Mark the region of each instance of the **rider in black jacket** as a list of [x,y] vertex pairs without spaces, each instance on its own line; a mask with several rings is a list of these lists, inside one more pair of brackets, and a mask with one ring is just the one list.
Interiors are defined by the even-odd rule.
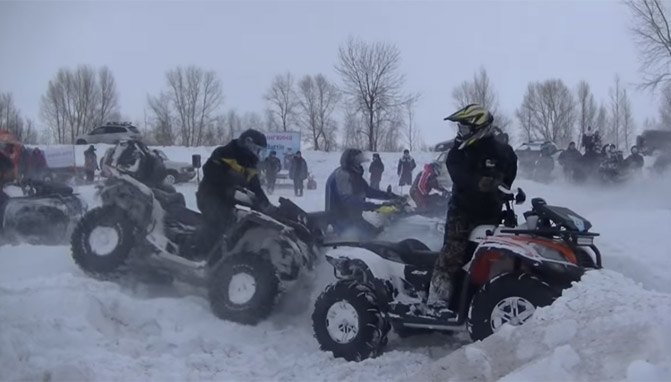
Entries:
[[517,174],[517,158],[512,148],[507,144],[496,139],[494,135],[493,116],[484,108],[475,104],[471,104],[444,119],[459,123],[459,131],[454,145],[449,151],[446,164],[453,183],[452,195],[449,203],[443,248],[434,268],[428,301],[428,305],[440,311],[447,309],[453,288],[452,281],[455,275],[468,260],[466,249],[470,233],[476,226],[484,224],[498,224],[501,220],[502,201],[498,189],[501,184],[510,188]]
[[231,224],[235,222],[235,216],[233,210],[235,203],[235,192],[238,187],[250,190],[255,194],[257,208],[263,211],[272,207],[266,195],[261,187],[257,168],[260,152],[267,147],[267,141],[264,134],[253,129],[249,129],[226,145],[216,148],[203,167],[203,176],[196,194],[198,208],[202,212],[205,223],[206,232],[203,239],[211,245],[218,235],[223,235]]

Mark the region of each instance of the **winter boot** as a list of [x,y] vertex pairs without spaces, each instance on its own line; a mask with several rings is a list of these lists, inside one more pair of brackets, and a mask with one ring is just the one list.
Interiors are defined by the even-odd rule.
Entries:
[[454,314],[449,307],[450,299],[453,292],[452,280],[446,272],[435,271],[434,272],[430,285],[426,305],[426,314],[432,316],[442,319],[447,319],[452,318]]

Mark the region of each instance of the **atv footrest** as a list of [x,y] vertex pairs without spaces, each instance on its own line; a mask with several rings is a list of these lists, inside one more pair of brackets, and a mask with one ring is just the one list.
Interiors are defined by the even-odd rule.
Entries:
[[400,324],[406,327],[417,328],[422,328],[434,330],[453,330],[462,325],[457,314],[451,313],[451,314],[438,317],[427,315],[419,315],[407,314],[398,317],[394,320],[398,320]]

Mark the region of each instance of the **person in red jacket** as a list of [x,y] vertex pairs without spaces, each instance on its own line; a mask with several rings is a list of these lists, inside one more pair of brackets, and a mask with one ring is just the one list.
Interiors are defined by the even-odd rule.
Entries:
[[449,192],[439,181],[441,171],[440,168],[441,164],[433,162],[425,165],[423,170],[417,175],[410,189],[410,195],[416,204],[419,211],[429,210],[438,208],[442,210],[447,208],[447,196]]

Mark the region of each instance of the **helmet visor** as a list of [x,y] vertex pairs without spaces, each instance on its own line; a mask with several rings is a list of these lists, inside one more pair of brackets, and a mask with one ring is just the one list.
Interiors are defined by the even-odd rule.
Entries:
[[471,132],[471,127],[467,125],[459,123],[458,126],[458,136],[463,138],[468,136]]

